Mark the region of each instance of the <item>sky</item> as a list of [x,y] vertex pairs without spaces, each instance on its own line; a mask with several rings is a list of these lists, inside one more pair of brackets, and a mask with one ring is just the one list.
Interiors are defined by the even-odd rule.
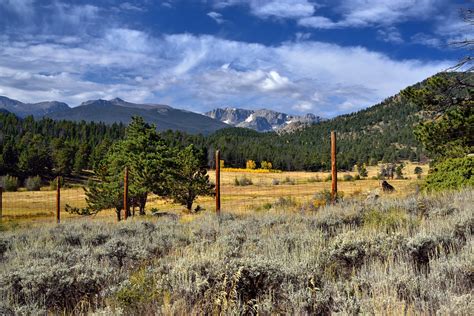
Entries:
[[158,103],[201,113],[217,107],[265,108],[292,114],[313,113],[327,118],[363,109],[397,93],[404,88],[452,66],[467,53],[450,43],[473,37],[474,31],[460,17],[460,8],[474,7],[473,0],[166,0],[123,1],[103,0],[0,0],[0,94],[24,102],[55,100],[74,106],[91,99],[111,99],[117,97],[136,103]]

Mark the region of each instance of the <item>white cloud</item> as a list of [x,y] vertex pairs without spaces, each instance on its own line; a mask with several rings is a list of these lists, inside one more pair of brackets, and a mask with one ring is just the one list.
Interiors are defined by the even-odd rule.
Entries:
[[381,29],[377,31],[377,38],[380,40],[387,42],[396,44],[400,44],[404,42],[404,40],[401,34],[398,29],[392,26],[393,27],[389,27],[386,29]]
[[[314,6],[306,0],[274,0],[260,5],[256,5],[254,0],[252,10],[255,15],[262,16],[273,16],[287,18],[296,18],[300,17],[311,16],[314,12]],[[261,3],[262,1],[257,2]]]
[[146,10],[142,7],[141,7],[129,2],[124,2],[119,5],[119,7],[120,9],[128,11],[145,12]]
[[307,0],[216,0],[213,5],[217,8],[222,8],[237,5],[248,5],[252,13],[253,14],[260,17],[265,18],[272,16],[282,18],[297,18],[311,16],[315,10],[315,5]]
[[439,47],[443,45],[443,41],[441,39],[425,33],[417,33],[411,37],[411,39],[412,43],[422,45],[434,47]]
[[34,6],[33,4],[35,0],[0,0],[0,8],[4,7],[3,8],[18,15],[20,17],[26,19],[33,15],[34,11]]
[[90,98],[112,98],[117,96],[136,102],[151,102],[164,103],[201,112],[223,104],[251,107],[265,107],[283,111],[291,110],[302,112],[310,111],[330,116],[362,108],[376,103],[406,87],[450,66],[451,62],[435,61],[426,63],[415,60],[396,61],[382,54],[359,47],[346,47],[320,42],[302,40],[273,46],[226,40],[211,36],[196,36],[188,34],[179,34],[155,37],[141,31],[122,28],[114,28],[106,31],[103,36],[96,38],[75,39],[73,46],[59,36],[50,41],[38,43],[36,39],[13,40],[0,37],[0,93],[24,101],[39,101],[47,99],[54,99],[76,105]]
[[222,24],[225,20],[223,18],[222,14],[221,14],[217,12],[211,11],[213,12],[209,12],[207,15],[211,18],[216,21],[217,24]]
[[336,4],[332,4],[333,10],[342,17],[337,22],[323,16],[318,16],[308,17],[300,19],[298,23],[302,26],[323,29],[350,27],[383,26],[388,26],[411,19],[422,20],[432,19],[434,13],[437,9],[437,5],[445,0],[351,0],[341,0]]
[[328,18],[321,16],[313,16],[309,17],[303,18],[298,21],[298,25],[319,29],[331,29],[341,27],[343,26],[338,24],[339,23],[334,22]]

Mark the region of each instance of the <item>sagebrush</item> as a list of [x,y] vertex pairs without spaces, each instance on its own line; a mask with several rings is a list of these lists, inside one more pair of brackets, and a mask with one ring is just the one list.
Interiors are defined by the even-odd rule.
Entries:
[[283,199],[268,211],[246,215],[223,214],[219,219],[212,214],[197,215],[192,222],[152,217],[117,224],[81,221],[74,223],[4,232],[0,238],[0,313],[7,314],[85,313],[134,315],[139,314],[333,314],[448,314],[469,315],[474,308],[473,299],[474,272],[473,268],[474,190],[465,190],[457,193],[445,193],[434,196],[413,196],[403,199],[379,200],[370,203],[345,200],[337,205],[320,208],[316,211],[304,210],[291,211],[291,199]]

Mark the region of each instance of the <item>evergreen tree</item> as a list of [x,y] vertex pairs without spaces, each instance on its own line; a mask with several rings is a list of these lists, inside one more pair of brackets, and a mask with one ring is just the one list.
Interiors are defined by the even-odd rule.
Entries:
[[210,183],[205,162],[203,153],[199,151],[192,145],[191,145],[178,152],[176,160],[176,168],[173,174],[172,182],[168,184],[171,189],[170,196],[175,202],[186,206],[187,210],[190,211],[195,200],[199,196],[210,196],[214,194],[214,185]]
[[113,145],[95,171],[100,178],[100,183],[94,183],[86,194],[91,208],[109,207],[116,207],[118,217],[120,213],[118,208],[123,206],[123,183],[123,172],[126,166],[129,171],[129,189],[130,205],[139,207],[140,214],[144,214],[148,195],[152,192],[161,196],[166,196],[169,191],[168,183],[170,183],[171,171],[173,164],[173,151],[168,148],[157,133],[155,127],[144,122],[141,117],[134,117],[127,129],[125,138]]

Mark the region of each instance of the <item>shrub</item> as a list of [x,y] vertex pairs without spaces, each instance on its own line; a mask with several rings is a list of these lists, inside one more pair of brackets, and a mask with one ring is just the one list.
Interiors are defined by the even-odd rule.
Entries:
[[[325,189],[319,192],[314,195],[313,200],[322,201],[325,203],[323,204],[329,204],[331,201],[332,200],[331,191]],[[336,202],[338,201],[342,201],[344,196],[344,192],[340,191],[336,193]]]
[[40,259],[17,267],[16,269],[7,273],[0,275],[0,288],[9,292],[13,300],[22,304],[33,303],[44,303],[49,309],[64,310],[72,310],[78,302],[87,298],[91,298],[98,293],[103,286],[108,271],[103,267],[97,267],[89,266],[79,261],[72,265],[62,261],[55,262],[50,259]]
[[354,181],[354,177],[352,175],[348,174],[344,174],[343,177],[343,179],[341,180],[346,181]]
[[297,204],[294,198],[290,197],[279,197],[273,204],[274,208],[281,209],[292,207],[296,206]]
[[351,269],[360,267],[364,262],[367,250],[367,242],[363,240],[357,240],[353,231],[346,234],[337,236],[329,249],[328,266],[326,271],[331,276],[348,275],[353,270]]
[[308,178],[308,183],[311,183],[322,182],[322,179],[318,176],[314,176],[316,177],[312,177]]
[[435,165],[433,172],[426,177],[426,189],[430,191],[436,191],[448,189],[458,189],[465,186],[474,186],[474,157],[466,157],[462,158],[451,158]]
[[252,185],[253,183],[251,179],[246,177],[247,176],[243,176],[239,178],[236,177],[234,180],[234,184],[237,186],[245,186]]
[[415,166],[414,173],[416,176],[417,174],[417,178],[420,179],[423,172],[422,168],[420,166],[417,166],[416,168]]
[[4,239],[0,239],[0,260],[2,259],[4,255],[7,251],[9,248],[10,244],[8,240]]
[[397,209],[391,209],[387,211],[376,210],[372,210],[364,213],[363,218],[364,226],[378,230],[386,231],[388,233],[393,232],[406,225],[409,221],[406,212],[401,211]]
[[3,187],[4,190],[8,192],[14,192],[18,190],[19,186],[19,179],[16,177],[8,175],[7,175],[0,178],[0,186]]
[[246,169],[256,169],[256,165],[255,161],[251,160],[247,160],[246,165]]
[[287,178],[283,179],[281,183],[284,184],[294,185],[296,184],[296,180],[289,177],[285,177]]
[[40,176],[36,176],[34,177],[28,177],[25,181],[25,188],[29,191],[39,191],[41,187],[41,178]]
[[280,183],[281,182],[277,179],[273,179],[272,181],[272,185],[279,185]]

